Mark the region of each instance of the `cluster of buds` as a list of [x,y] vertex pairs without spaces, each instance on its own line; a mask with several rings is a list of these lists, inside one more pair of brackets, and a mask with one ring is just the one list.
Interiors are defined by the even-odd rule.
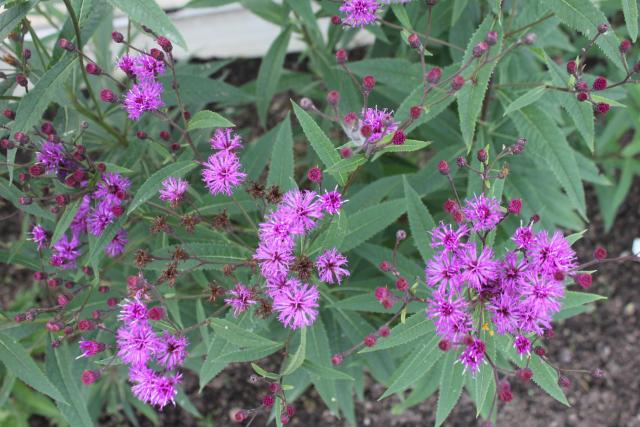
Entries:
[[249,382],[253,384],[267,384],[267,393],[262,397],[261,404],[255,408],[247,409],[235,409],[231,411],[231,420],[237,423],[243,423],[248,420],[250,425],[255,417],[261,413],[269,413],[275,404],[277,399],[281,401],[281,409],[280,414],[276,414],[283,425],[287,425],[296,412],[295,407],[287,403],[286,396],[282,386],[279,382],[272,381],[262,377],[253,375],[249,378]]

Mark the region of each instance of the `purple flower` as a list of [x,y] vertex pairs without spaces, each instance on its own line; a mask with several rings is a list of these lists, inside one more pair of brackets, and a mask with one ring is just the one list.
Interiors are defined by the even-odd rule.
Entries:
[[134,59],[132,56],[124,54],[118,61],[117,64],[120,69],[128,75],[133,75]]
[[368,108],[362,112],[363,119],[362,120],[362,125],[368,125],[371,129],[371,134],[367,140],[368,143],[372,143],[380,140],[385,136],[394,133],[398,127],[397,123],[393,119],[392,112],[385,109],[380,109],[376,108]]
[[233,308],[233,312],[236,317],[241,313],[247,310],[249,306],[258,303],[253,297],[253,292],[249,288],[239,282],[234,289],[228,292],[233,297],[225,299],[225,303],[229,305]]
[[106,247],[104,252],[111,257],[115,257],[123,253],[126,245],[128,243],[127,234],[126,230],[120,229]]
[[528,265],[525,258],[519,260],[518,252],[511,251],[506,253],[501,264],[500,272],[499,274],[502,287],[504,291],[512,293],[516,291],[524,277],[525,273],[528,269]]
[[291,250],[294,244],[291,231],[291,222],[286,210],[277,210],[267,216],[265,222],[259,224],[259,235],[261,241],[267,241],[277,243]]
[[272,278],[267,279],[266,283],[267,293],[272,299],[278,295],[284,290],[292,287],[296,287],[300,286],[300,282],[294,278],[288,278],[285,273],[281,275],[278,275]]
[[501,210],[498,200],[494,198],[487,198],[483,193],[479,196],[474,196],[474,198],[467,201],[463,212],[467,220],[471,221],[473,226],[473,231],[477,232],[482,231],[489,231],[495,228],[502,219],[504,215]]
[[474,376],[479,369],[481,363],[485,360],[485,356],[486,346],[484,342],[479,339],[474,339],[472,343],[466,347],[466,348],[461,354],[459,358],[460,362],[465,366],[465,372],[468,368]]
[[246,178],[246,174],[241,171],[241,164],[238,158],[235,154],[223,151],[209,157],[207,162],[203,163],[202,178],[205,185],[213,196],[221,193],[231,197],[233,192],[233,188],[242,184]]
[[70,227],[72,234],[78,236],[83,233],[87,233],[87,219],[90,209],[91,199],[89,195],[84,195],[76,213],[70,225]]
[[518,323],[518,328],[524,331],[542,335],[545,329],[550,327],[551,318],[547,312],[539,312],[536,307],[530,304],[521,304],[521,305],[517,313]]
[[499,334],[512,333],[517,329],[518,321],[518,315],[519,299],[506,293],[502,293],[491,301],[487,308],[493,315],[492,320],[495,326],[496,332]]
[[104,343],[98,342],[94,340],[79,340],[79,346],[81,353],[77,358],[87,357],[91,357],[98,353],[104,351],[106,347]]
[[321,202],[321,209],[331,215],[338,214],[342,205],[348,200],[342,200],[341,194],[337,190],[337,186],[336,189],[330,192],[325,191],[325,194],[320,196]]
[[542,231],[537,233],[532,244],[531,249],[532,264],[536,265],[538,269],[549,276],[553,276],[558,271],[565,273],[574,268],[576,255],[569,243],[559,231],[556,231],[550,239],[546,231]]
[[525,251],[529,250],[533,241],[533,232],[530,225],[528,226],[522,226],[517,229],[513,234],[512,239],[515,243],[518,249],[524,249]]
[[164,62],[157,60],[152,56],[148,54],[140,54],[133,59],[133,63],[131,68],[133,73],[140,81],[147,80],[153,80],[156,76],[164,74],[165,70]]
[[262,275],[267,279],[276,277],[280,275],[286,275],[294,259],[291,247],[286,246],[276,241],[263,241],[257,248],[253,258],[259,262]]
[[157,406],[162,409],[170,402],[175,405],[175,397],[177,393],[177,389],[176,386],[181,382],[182,374],[178,373],[172,376],[158,376],[154,382],[154,388],[149,401],[150,404]]
[[431,287],[438,285],[440,290],[442,290],[448,286],[453,290],[458,291],[462,282],[462,274],[459,260],[455,256],[451,256],[443,251],[442,253],[437,254],[429,261],[425,270],[426,280],[427,285]]
[[136,366],[145,365],[156,352],[160,344],[157,336],[149,324],[145,322],[136,322],[117,329],[116,340],[118,348],[118,355],[124,363]]
[[316,224],[315,221],[322,217],[322,208],[321,203],[317,198],[317,193],[307,190],[302,191],[295,189],[284,194],[280,209],[282,209],[284,214],[286,215],[291,223],[291,233],[296,234],[302,234],[314,228]]
[[137,121],[144,112],[157,110],[164,106],[161,96],[163,91],[163,87],[161,83],[153,80],[144,80],[135,84],[134,84],[128,92],[124,101],[124,105],[128,113],[129,119]]
[[40,224],[35,224],[32,228],[30,233],[31,237],[30,239],[37,244],[38,250],[40,250],[46,247],[49,237],[48,233]]
[[78,248],[80,244],[78,238],[74,235],[70,240],[65,234],[53,245],[53,253],[51,259],[51,265],[65,269],[76,268],[76,260],[81,254]]
[[46,141],[42,143],[40,150],[36,154],[37,161],[43,165],[48,173],[57,173],[60,166],[64,159],[63,147],[62,144]]
[[99,181],[93,194],[94,199],[100,200],[100,203],[106,203],[108,201],[115,205],[119,204],[126,198],[128,189],[130,188],[131,183],[129,179],[118,173],[108,172],[102,176],[102,180]]
[[96,236],[100,236],[107,226],[114,222],[115,218],[115,215],[112,210],[113,206],[108,203],[99,203],[95,208],[92,213],[88,216],[87,221],[87,226],[88,230],[92,235]]
[[519,335],[515,337],[513,345],[519,355],[529,354],[530,352],[531,346],[531,342],[527,337],[520,335]]
[[186,348],[188,344],[187,338],[184,336],[177,336],[169,334],[165,331],[161,337],[156,356],[157,361],[166,368],[170,370],[178,366],[182,365],[187,355]]
[[240,136],[231,132],[234,131],[230,128],[225,128],[223,129],[217,129],[214,134],[209,141],[212,148],[217,150],[224,151],[232,152],[238,150],[242,148],[242,142]]
[[476,247],[474,243],[466,245],[465,249],[461,251],[460,259],[463,270],[463,277],[468,283],[470,287],[479,290],[486,284],[497,277],[497,263],[493,258],[493,252],[491,248],[487,247],[483,248],[478,255]]
[[352,27],[362,27],[370,24],[376,21],[376,13],[379,7],[378,3],[374,0],[344,0],[339,9],[341,12],[345,13],[344,23]]
[[137,295],[134,299],[126,299],[121,303],[121,307],[118,319],[128,325],[136,323],[141,323],[145,322],[148,318],[148,311],[146,305],[140,301]]
[[467,310],[468,305],[466,301],[462,296],[457,298],[452,295],[437,291],[432,294],[428,302],[428,306],[426,313],[429,318],[434,320],[436,331],[441,337],[451,340],[456,340],[468,333],[471,327],[471,320]]
[[432,248],[441,248],[446,252],[454,252],[459,249],[464,239],[469,235],[469,228],[465,225],[460,225],[456,231],[450,224],[445,224],[441,222],[440,225],[432,230]]
[[535,313],[545,313],[556,312],[560,310],[560,301],[564,295],[564,287],[562,283],[556,281],[541,277],[536,274],[530,273],[523,282],[521,290],[521,294],[524,299],[523,303],[533,308]]
[[169,202],[171,206],[175,208],[178,204],[183,198],[189,186],[187,181],[180,178],[169,177],[162,182],[162,187],[159,191],[159,198],[164,201]]
[[162,376],[146,366],[140,366],[136,367],[132,367],[129,372],[129,380],[135,384],[132,387],[132,392],[136,398],[144,402],[157,406],[162,409],[170,402],[175,404],[174,400],[177,393],[176,386],[181,382],[182,376],[179,372],[172,376]]
[[318,306],[319,292],[315,286],[307,284],[298,284],[300,285],[290,287],[283,289],[281,293],[275,296],[273,303],[273,309],[278,312],[278,320],[286,326],[292,329],[296,329],[308,326],[314,323],[318,313]]
[[340,284],[343,277],[350,275],[349,271],[342,267],[348,263],[348,259],[334,248],[324,252],[324,253],[316,258],[316,266],[320,280],[329,284],[336,282]]

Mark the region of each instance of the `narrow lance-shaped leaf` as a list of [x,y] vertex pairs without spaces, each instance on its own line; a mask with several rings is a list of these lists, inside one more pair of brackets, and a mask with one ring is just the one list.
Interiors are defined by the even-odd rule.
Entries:
[[635,42],[638,36],[638,9],[637,0],[621,0],[625,21],[631,40]]
[[263,127],[266,122],[268,108],[275,93],[282,74],[283,65],[291,34],[291,29],[287,26],[273,42],[268,51],[264,57],[259,70],[256,84],[257,112]]
[[436,414],[435,426],[437,427],[443,424],[446,419],[455,406],[460,397],[462,390],[464,380],[462,363],[456,363],[457,351],[450,350],[446,354],[443,360],[443,367],[441,375],[439,393]]
[[349,225],[348,230],[340,247],[340,250],[347,251],[352,249],[365,242],[391,224],[406,211],[406,206],[402,199],[398,200],[388,201],[359,211],[349,217]]
[[188,130],[202,129],[213,128],[228,128],[236,126],[230,121],[221,115],[212,111],[205,110],[197,113],[189,120],[188,126]]
[[286,191],[292,188],[292,182],[294,175],[293,137],[291,127],[290,116],[288,113],[286,118],[280,125],[273,148],[267,181],[267,186],[275,185],[279,186],[281,190]]
[[430,242],[429,233],[434,227],[435,223],[428,210],[417,193],[412,188],[405,177],[403,176],[405,199],[411,232],[411,236],[422,257],[425,262],[431,258],[433,254],[433,249]]

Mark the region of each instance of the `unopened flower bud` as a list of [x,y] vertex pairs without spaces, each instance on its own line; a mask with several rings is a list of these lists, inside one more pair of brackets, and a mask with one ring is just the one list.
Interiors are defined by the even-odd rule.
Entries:
[[402,241],[406,239],[407,238],[407,234],[405,230],[401,229],[396,231],[396,240],[398,241]]
[[19,86],[26,87],[28,86],[28,80],[24,74],[17,74],[16,77],[16,82]]
[[527,33],[522,40],[525,45],[530,45],[534,44],[537,38],[537,35],[534,33]]
[[310,98],[306,97],[305,97],[300,100],[300,105],[304,110],[308,110],[312,109],[314,105],[312,100]]
[[336,53],[336,59],[337,63],[341,65],[346,63],[348,59],[348,56],[346,50],[342,49],[339,49]]
[[546,354],[546,350],[542,347],[540,346],[536,346],[534,349],[534,353],[539,356],[542,357]]
[[372,334],[368,335],[364,338],[363,342],[366,347],[372,347],[376,345],[377,339],[375,335],[370,335]]
[[575,276],[575,279],[576,283],[584,289],[588,289],[592,285],[593,281],[591,274],[587,273],[580,273]]
[[625,54],[629,52],[632,46],[631,40],[625,39],[623,40],[622,40],[619,46],[619,49],[621,53]]
[[467,166],[467,162],[465,158],[462,156],[460,156],[456,158],[456,164],[459,168],[463,168]]
[[334,354],[331,358],[331,363],[335,366],[342,364],[343,360],[343,356],[339,354]]
[[11,120],[15,119],[15,113],[12,109],[8,108],[6,108],[5,110],[4,108],[3,114],[7,119]]
[[315,183],[319,183],[322,181],[323,175],[321,168],[315,167],[310,168],[307,173],[307,177],[311,182]]
[[605,114],[610,110],[610,106],[609,104],[604,102],[601,102],[596,105],[596,111],[601,114]]
[[332,24],[337,26],[342,24],[342,20],[340,16],[335,15],[331,17],[331,22]]
[[393,134],[392,139],[393,146],[394,145],[402,145],[406,142],[406,137],[403,131],[402,130],[398,130]]
[[520,199],[513,199],[509,202],[508,209],[509,213],[516,215],[519,215],[521,211],[522,207],[522,200]]
[[20,196],[18,202],[19,200],[19,204],[23,206],[27,206],[32,204],[33,200],[31,197],[25,196]]
[[602,76],[598,76],[594,81],[593,86],[593,90],[598,91],[599,91],[603,90],[607,88],[607,82],[606,78]]
[[148,312],[148,317],[152,320],[160,320],[164,318],[165,316],[165,312],[163,308],[159,306],[156,306],[151,308]]
[[388,326],[384,325],[378,329],[378,335],[381,337],[388,337],[390,334],[390,330]]
[[117,43],[121,43],[124,41],[124,37],[123,34],[117,31],[115,31],[111,33],[111,37],[114,42]]
[[478,161],[482,162],[482,163],[486,162],[488,157],[487,153],[485,149],[479,149],[477,152],[477,157]]
[[450,171],[448,163],[444,160],[440,160],[438,164],[438,169],[441,174],[446,176],[449,175]]
[[472,55],[476,58],[479,58],[488,50],[489,46],[484,40],[473,47],[472,51]]
[[375,77],[371,76],[372,75],[368,75],[364,77],[363,76],[362,84],[365,91],[370,92],[375,87],[376,81]]
[[421,46],[421,42],[419,37],[416,33],[412,33],[408,38],[408,42],[411,48],[415,49],[419,49]]
[[523,368],[517,370],[516,374],[518,378],[526,382],[527,381],[531,380],[533,376],[533,371],[529,368]]
[[328,104],[335,107],[339,104],[340,100],[340,93],[337,91],[333,90],[328,92],[326,99]]
[[351,148],[347,147],[343,147],[340,151],[340,154],[342,158],[350,158],[352,154],[352,152]]
[[488,32],[485,38],[485,41],[488,46],[492,46],[496,44],[498,39],[498,33],[495,31],[492,31]]
[[599,25],[598,24],[597,31],[598,29],[598,33],[603,34],[607,32],[609,28],[609,26],[607,23],[603,23]]
[[461,89],[465,82],[465,79],[460,75],[456,75],[452,80],[451,85],[451,89],[454,91]]
[[566,69],[568,74],[573,75],[576,73],[577,69],[577,64],[575,60],[571,60],[567,62]]
[[568,388],[571,386],[572,382],[569,378],[563,375],[561,375],[558,380],[558,384],[563,388]]
[[105,88],[100,91],[100,95],[101,99],[103,102],[112,103],[116,102],[117,98],[115,94],[109,89]]
[[166,38],[162,36],[159,36],[156,40],[157,44],[163,49],[163,51],[168,53],[172,51],[173,47],[171,41]]
[[414,120],[418,119],[421,115],[423,111],[423,107],[418,105],[414,106],[413,105],[410,109],[410,115],[413,120]]
[[386,261],[382,261],[381,263],[380,261],[379,267],[382,271],[386,272],[390,270],[391,269],[391,265]]
[[588,98],[588,93],[586,92],[579,92],[576,96],[576,97],[579,102],[583,102],[587,100]]
[[430,83],[434,85],[438,83],[442,75],[442,69],[439,67],[433,67],[427,74],[427,79],[428,83]]
[[85,68],[88,74],[95,75],[100,75],[102,72],[101,68],[97,65],[93,63],[90,63],[86,64]]
[[403,292],[407,290],[408,288],[408,284],[407,280],[403,277],[401,277],[397,279],[395,284],[397,289]]
[[608,254],[606,249],[605,248],[601,246],[597,246],[595,250],[594,251],[594,258],[598,260],[602,260],[606,258],[607,258]]
[[100,372],[97,370],[84,370],[81,375],[81,380],[84,385],[90,385],[96,382],[100,377]]
[[439,341],[438,346],[441,351],[445,352],[450,350],[452,346],[451,342],[445,339]]

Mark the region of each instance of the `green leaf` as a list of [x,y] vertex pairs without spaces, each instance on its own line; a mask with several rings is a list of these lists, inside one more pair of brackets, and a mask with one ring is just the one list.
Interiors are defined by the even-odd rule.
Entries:
[[392,144],[386,147],[381,150],[376,152],[372,160],[373,161],[377,160],[381,156],[386,153],[399,152],[411,152],[423,149],[431,145],[431,141],[407,140],[402,145],[398,145]]
[[406,210],[406,204],[401,200],[392,200],[361,210],[349,217],[349,228],[339,249],[345,252],[354,248],[365,242],[397,220]]
[[404,5],[396,4],[391,4],[391,8],[394,14],[402,26],[409,30],[412,30],[412,25],[406,9]]
[[128,0],[108,0],[112,5],[128,15],[130,19],[153,30],[159,35],[165,36],[173,41],[186,50],[188,48],[184,39],[173,24],[171,20],[158,4],[155,0],[138,0],[134,1]]
[[323,366],[309,360],[305,360],[302,366],[311,375],[320,378],[335,380],[341,380],[354,381],[353,377],[338,370],[325,366]]
[[325,233],[319,233],[309,248],[309,255],[313,254],[323,248],[336,248],[341,245],[348,228],[348,222],[347,215],[345,212],[341,212],[337,215],[332,216],[331,223]]
[[4,40],[8,34],[12,31],[27,14],[32,9],[41,1],[39,0],[28,0],[30,1],[15,5],[5,10],[0,16],[0,39]]
[[119,230],[123,227],[127,217],[123,214],[117,221],[109,225],[98,238],[94,240],[90,240],[90,248],[86,263],[93,266],[95,271],[98,269],[99,263],[104,255],[104,249],[114,238]]
[[403,179],[406,206],[412,238],[422,257],[425,262],[431,258],[433,254],[433,249],[430,242],[429,233],[436,225],[428,210],[417,193],[413,190],[405,176]]
[[0,196],[4,199],[12,203],[16,208],[40,218],[43,218],[48,220],[55,221],[55,216],[49,211],[43,209],[35,202],[29,205],[22,205],[19,203],[19,199],[22,195],[17,188],[13,186],[5,179],[0,177]]
[[501,24],[494,28],[495,22],[494,17],[488,14],[481,25],[475,32],[466,48],[463,63],[466,63],[473,58],[473,48],[486,37],[487,32],[493,29],[498,32],[498,42],[485,54],[494,59],[481,67],[477,72],[471,71],[476,67],[471,67],[464,77],[468,80],[472,72],[475,72],[475,82],[467,81],[464,86],[455,94],[457,98],[460,122],[463,139],[469,151],[473,142],[477,122],[481,112],[490,79],[497,62],[495,59],[502,48],[503,38]]
[[[43,74],[34,87],[21,99],[16,112],[16,118],[12,128],[12,132],[22,132],[27,133],[31,132],[33,126],[41,120],[42,116],[49,104],[60,97],[60,91],[68,80],[78,58],[77,55],[67,54],[54,66]],[[7,158],[10,180],[12,182],[13,174],[13,165],[15,158],[15,149],[8,151]]]
[[365,347],[357,353],[365,353],[384,350],[415,341],[419,338],[423,341],[425,335],[433,334],[434,330],[433,321],[427,318],[423,310],[422,310],[408,317],[405,323],[400,323],[391,329],[391,334],[385,338],[380,338],[377,344],[373,347]]
[[440,338],[434,335],[428,342],[416,346],[405,360],[397,369],[392,376],[389,387],[387,389],[378,400],[381,400],[391,395],[402,391],[415,383],[435,365],[443,353],[438,347],[438,343]]
[[356,155],[351,157],[342,159],[324,171],[332,175],[340,174],[347,175],[355,170],[359,167],[367,162],[367,158],[363,155]]
[[277,380],[280,378],[279,374],[269,372],[262,368],[260,366],[255,363],[251,363],[252,369],[259,375],[265,378],[267,378]]
[[457,22],[464,11],[468,5],[469,0],[454,0],[453,2],[453,6],[451,16],[451,26],[453,27]]
[[637,0],[621,0],[622,4],[623,13],[625,18],[625,22],[631,39],[634,43],[636,41],[638,34],[638,9]]
[[293,187],[292,182],[294,182],[294,166],[293,143],[293,138],[290,119],[290,114],[287,114],[286,118],[280,125],[273,148],[267,181],[267,186],[277,185],[284,191],[288,191]]
[[443,367],[441,375],[438,401],[437,405],[435,427],[441,426],[455,406],[461,394],[464,380],[463,369],[462,363],[456,363],[457,351],[449,350],[446,354],[443,360]]
[[584,217],[586,213],[586,204],[584,191],[580,177],[580,172],[572,149],[567,142],[565,136],[548,113],[535,106],[531,105],[519,110],[510,115],[521,135],[528,139],[530,145],[526,151],[532,154],[542,168],[550,169],[558,182],[565,190],[574,207]]
[[539,86],[527,92],[513,101],[508,106],[504,111],[503,116],[505,116],[511,113],[529,105],[533,103],[543,96],[546,90],[545,86]]
[[286,27],[273,42],[263,59],[259,69],[256,84],[256,105],[259,118],[262,125],[266,125],[267,114],[268,108],[276,91],[282,73],[284,61],[291,35],[291,27]]
[[[327,372],[335,371],[331,365],[331,351],[327,334],[322,318],[318,317],[314,323],[308,328],[307,359],[302,365],[308,373],[317,372],[317,374],[311,375],[311,379],[316,389],[327,406],[334,413],[338,412],[336,384],[335,378],[330,378]],[[316,368],[320,365],[323,369]]]
[[66,207],[64,212],[58,222],[50,241],[54,244],[62,237],[69,227],[75,216],[80,205],[82,201],[82,197]]
[[532,355],[529,363],[529,367],[533,372],[533,381],[552,397],[566,406],[570,406],[563,391],[558,384],[558,375],[556,371],[546,363],[537,355]]
[[305,360],[306,354],[307,328],[302,328],[300,331],[300,342],[298,348],[291,358],[290,357],[286,366],[281,375],[289,375],[296,371],[299,367],[300,368]]
[[230,128],[235,126],[233,123],[221,115],[212,111],[204,110],[197,113],[189,120],[188,127],[189,131],[197,129],[220,128]]
[[213,319],[210,324],[211,326],[218,335],[236,346],[245,348],[264,347],[276,344],[278,344],[266,338],[260,336],[250,331],[245,329],[230,321],[223,319]]
[[50,381],[44,374],[26,350],[14,339],[0,332],[0,359],[8,370],[14,374],[24,382],[38,391],[51,397],[55,400],[67,404],[68,403],[60,392]]
[[[337,152],[335,147],[323,131],[308,113],[292,101],[294,112],[310,144],[320,159],[327,168],[330,168],[341,160],[340,156]],[[346,184],[347,175],[336,171],[333,175],[341,186]]]
[[71,426],[86,427],[93,427],[94,423],[88,411],[88,406],[86,397],[79,378],[74,371],[75,364],[72,357],[69,352],[69,347],[65,341],[54,350],[50,344],[50,340],[48,340],[45,363],[47,375],[60,391],[68,403],[56,401],[58,407]]
[[[557,17],[565,24],[581,33],[587,38],[592,39],[597,32],[598,25],[609,22],[607,18],[598,8],[592,0],[542,0],[541,2],[554,12]],[[619,40],[612,29],[610,28],[608,32],[598,37],[596,44],[609,59],[620,69],[624,69],[618,49],[619,45]]]
[[197,166],[197,163],[193,161],[183,161],[170,164],[159,170],[147,179],[138,190],[127,211],[127,215],[129,215],[158,192],[161,187],[164,180],[169,177],[174,177],[178,178],[183,176]]
[[584,292],[566,291],[564,297],[562,301],[562,311],[567,310],[597,301],[606,299],[606,297],[600,295],[589,293]]

